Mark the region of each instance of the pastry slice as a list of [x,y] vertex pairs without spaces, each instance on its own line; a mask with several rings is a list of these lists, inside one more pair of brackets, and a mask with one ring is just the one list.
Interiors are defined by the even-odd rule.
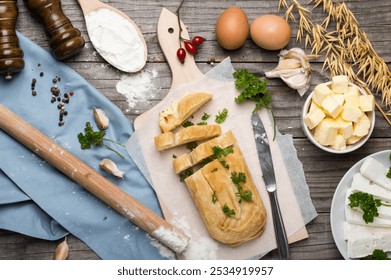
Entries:
[[212,94],[203,92],[196,92],[194,93],[190,93],[182,97],[177,103],[175,102],[168,108],[161,112],[159,116],[159,124],[162,132],[165,133],[173,130],[184,122],[195,112],[200,108],[206,103],[212,99]]
[[213,155],[213,147],[218,146],[224,148],[234,145],[236,143],[236,139],[231,131],[229,131],[224,134],[218,137],[214,138],[199,145],[193,150],[190,153],[182,155],[173,160],[173,167],[176,174],[178,174],[183,171],[197,164]]
[[191,126],[181,129],[178,133],[168,132],[159,135],[154,138],[155,142],[155,146],[158,151],[162,151],[171,148],[181,145],[197,141],[201,141],[210,138],[218,136],[221,134],[221,129],[220,125],[199,125],[195,126]]

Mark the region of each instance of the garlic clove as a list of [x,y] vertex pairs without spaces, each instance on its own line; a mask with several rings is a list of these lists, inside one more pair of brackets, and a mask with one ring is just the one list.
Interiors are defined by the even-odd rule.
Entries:
[[275,69],[275,70],[286,69],[292,69],[301,68],[301,63],[295,59],[284,59],[280,61],[278,65]]
[[100,167],[104,170],[110,174],[122,179],[123,179],[125,173],[123,171],[119,170],[115,163],[111,160],[107,159],[103,159],[100,163]]
[[276,68],[272,70],[265,73],[266,77],[271,78],[280,78],[290,87],[297,90],[302,97],[308,89],[310,85],[311,69],[308,57],[302,49],[298,48],[293,48],[289,50],[282,50],[279,55],[279,62]]
[[305,76],[303,75],[295,75],[293,76],[286,77],[282,76],[281,78],[288,86],[292,88],[297,90],[301,96],[307,91],[310,85],[309,84]]
[[54,255],[53,259],[56,260],[65,260],[68,258],[69,254],[69,247],[67,243],[66,239],[65,237],[64,241],[59,244],[56,249]]
[[105,113],[102,109],[96,108],[94,106],[93,111],[93,113],[94,119],[98,127],[102,130],[106,129],[109,125],[109,120]]

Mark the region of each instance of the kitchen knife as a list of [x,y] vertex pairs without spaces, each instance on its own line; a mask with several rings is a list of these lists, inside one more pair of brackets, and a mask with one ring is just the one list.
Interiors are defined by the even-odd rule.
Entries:
[[278,202],[276,189],[277,188],[271,152],[270,150],[269,141],[265,129],[261,120],[257,113],[253,113],[251,118],[258,156],[260,163],[264,181],[269,195],[272,211],[273,221],[278,250],[280,259],[289,259],[289,247],[288,243],[285,229],[281,213]]

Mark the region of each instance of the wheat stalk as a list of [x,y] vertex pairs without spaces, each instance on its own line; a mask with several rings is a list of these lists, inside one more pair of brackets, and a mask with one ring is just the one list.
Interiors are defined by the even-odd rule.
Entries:
[[[341,3],[337,0],[310,0],[310,4],[312,4],[314,9],[321,6],[326,16],[321,24],[314,23],[310,17],[311,11],[305,8],[296,0],[279,0],[279,9],[286,8],[285,19],[297,22],[295,15],[297,13],[299,26],[297,34],[297,40],[300,41],[304,38],[306,47],[311,46],[312,54],[317,57],[324,54],[325,58],[322,70],[329,70],[331,77],[337,75],[346,75],[354,82],[360,86],[368,93],[381,93],[382,97],[382,102],[388,109],[391,105],[391,73],[386,63],[378,54],[373,47],[365,32],[361,29],[354,15],[346,5],[345,3]],[[391,122],[377,102],[376,106],[388,122],[391,126]],[[335,26],[334,30],[328,31],[331,22],[334,22]]]

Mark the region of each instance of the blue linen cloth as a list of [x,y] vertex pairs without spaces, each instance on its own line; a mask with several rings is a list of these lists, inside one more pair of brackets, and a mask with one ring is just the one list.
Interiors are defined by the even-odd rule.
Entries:
[[[103,259],[162,259],[158,249],[151,244],[149,236],[143,231],[44,161],[4,132],[0,130],[0,228],[9,230],[44,239],[55,240],[64,236],[69,232],[82,240]],[[0,78],[0,102],[50,138],[107,178],[157,214],[163,216],[154,191],[127,153],[125,149],[109,142],[106,143],[119,151],[126,157],[123,159],[105,147],[96,147],[86,150],[82,150],[78,141],[77,134],[84,131],[86,122],[90,122],[97,131],[92,112],[93,107],[102,108],[111,121],[105,137],[125,143],[133,132],[132,124],[115,105],[106,98],[77,73],[63,63],[57,61],[46,51],[19,33],[21,47],[25,54],[25,68],[21,73],[15,74],[11,81]],[[73,92],[69,104],[64,105],[69,114],[64,117],[65,125],[59,126],[59,112],[57,99],[53,104],[51,86],[57,86],[63,94]],[[99,168],[99,163],[104,157],[114,161],[120,170],[125,172],[124,179],[115,178]],[[34,88],[38,95],[32,96],[32,79],[37,79]],[[54,84],[52,78],[60,77],[61,81]],[[44,75],[40,76],[41,71]]]

